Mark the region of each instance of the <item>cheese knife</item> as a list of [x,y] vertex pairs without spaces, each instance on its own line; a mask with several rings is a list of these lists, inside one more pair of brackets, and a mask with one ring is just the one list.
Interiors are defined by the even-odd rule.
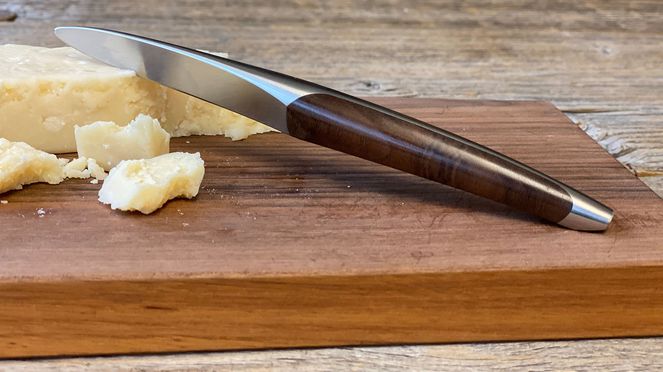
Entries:
[[449,132],[406,115],[326,87],[276,72],[170,43],[116,31],[89,27],[57,27],[54,32],[61,40],[85,54],[110,65],[135,71],[138,75],[191,95],[258,121],[291,136],[381,164],[463,190],[509,206],[571,229],[586,231],[606,230],[613,217],[612,209],[565,184],[511,158]]

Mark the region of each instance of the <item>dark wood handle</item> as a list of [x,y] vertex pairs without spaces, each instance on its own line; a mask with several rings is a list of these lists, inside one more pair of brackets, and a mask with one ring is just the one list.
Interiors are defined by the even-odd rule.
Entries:
[[512,159],[438,128],[358,99],[328,94],[312,94],[300,98],[289,105],[287,111],[288,129],[292,136],[451,186],[496,201],[556,223],[565,218],[571,210],[573,202],[568,193],[554,180]]

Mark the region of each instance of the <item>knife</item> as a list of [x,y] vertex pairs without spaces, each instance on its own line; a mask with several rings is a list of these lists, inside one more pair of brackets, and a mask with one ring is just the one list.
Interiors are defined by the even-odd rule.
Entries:
[[403,114],[323,86],[262,68],[165,42],[111,30],[87,27],[57,27],[54,32],[61,40],[85,54],[110,65],[135,71],[138,75],[191,95],[258,121],[291,136],[381,164],[463,190],[529,213],[571,229],[586,231],[601,231],[607,228],[613,217],[612,210],[594,199],[526,165],[471,141]]

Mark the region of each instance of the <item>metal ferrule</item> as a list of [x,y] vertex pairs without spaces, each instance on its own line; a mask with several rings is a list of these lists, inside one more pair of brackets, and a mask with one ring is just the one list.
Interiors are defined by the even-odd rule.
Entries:
[[571,229],[585,231],[601,231],[606,230],[613,217],[613,211],[609,208],[585,195],[564,185],[562,186],[572,199],[572,208],[568,215],[557,224]]

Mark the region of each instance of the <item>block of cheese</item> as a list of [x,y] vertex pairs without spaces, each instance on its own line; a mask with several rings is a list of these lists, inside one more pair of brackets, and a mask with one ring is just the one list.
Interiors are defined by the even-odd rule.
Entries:
[[37,182],[46,182],[52,184],[58,184],[64,180],[63,162],[54,155],[35,149],[27,144],[20,142],[12,142],[0,137],[0,194],[11,190],[20,189],[25,185]]
[[222,134],[234,140],[242,140],[253,134],[275,131],[270,127],[238,114],[212,105],[214,109],[210,109],[210,104],[204,101],[175,90],[168,90],[167,94],[166,121],[161,125],[174,137],[179,137],[195,135],[217,135]]
[[132,160],[121,161],[116,167],[112,168],[105,180],[99,192],[99,201],[105,204],[110,204],[111,208],[126,211],[139,211],[145,214],[151,213],[164,205],[167,201],[177,197],[193,198],[197,195],[204,173],[204,163],[199,153],[174,152],[150,159]]
[[158,117],[162,114],[166,99],[164,91],[155,83],[136,77],[134,72],[115,68],[95,61],[70,48],[46,48],[17,45],[1,45],[0,50],[0,136],[15,141],[22,141],[42,150],[55,153],[75,151],[74,125],[101,120],[127,123],[141,112]]
[[158,120],[144,114],[140,114],[126,126],[119,126],[113,122],[102,121],[83,126],[75,126],[75,139],[78,155],[82,157],[92,158],[107,171],[123,160],[140,159],[148,159],[169,152],[170,135],[161,127]]
[[266,132],[270,128],[221,108],[139,77],[132,71],[115,68],[96,61],[69,47],[49,48],[10,44],[0,46],[0,136],[13,141],[22,141],[42,150],[55,153],[75,152],[74,125],[81,125],[98,121],[111,121],[122,125],[129,122],[140,113],[149,115],[160,120],[162,125],[174,136],[184,136],[194,134],[224,134],[235,139],[245,138],[249,134]]

